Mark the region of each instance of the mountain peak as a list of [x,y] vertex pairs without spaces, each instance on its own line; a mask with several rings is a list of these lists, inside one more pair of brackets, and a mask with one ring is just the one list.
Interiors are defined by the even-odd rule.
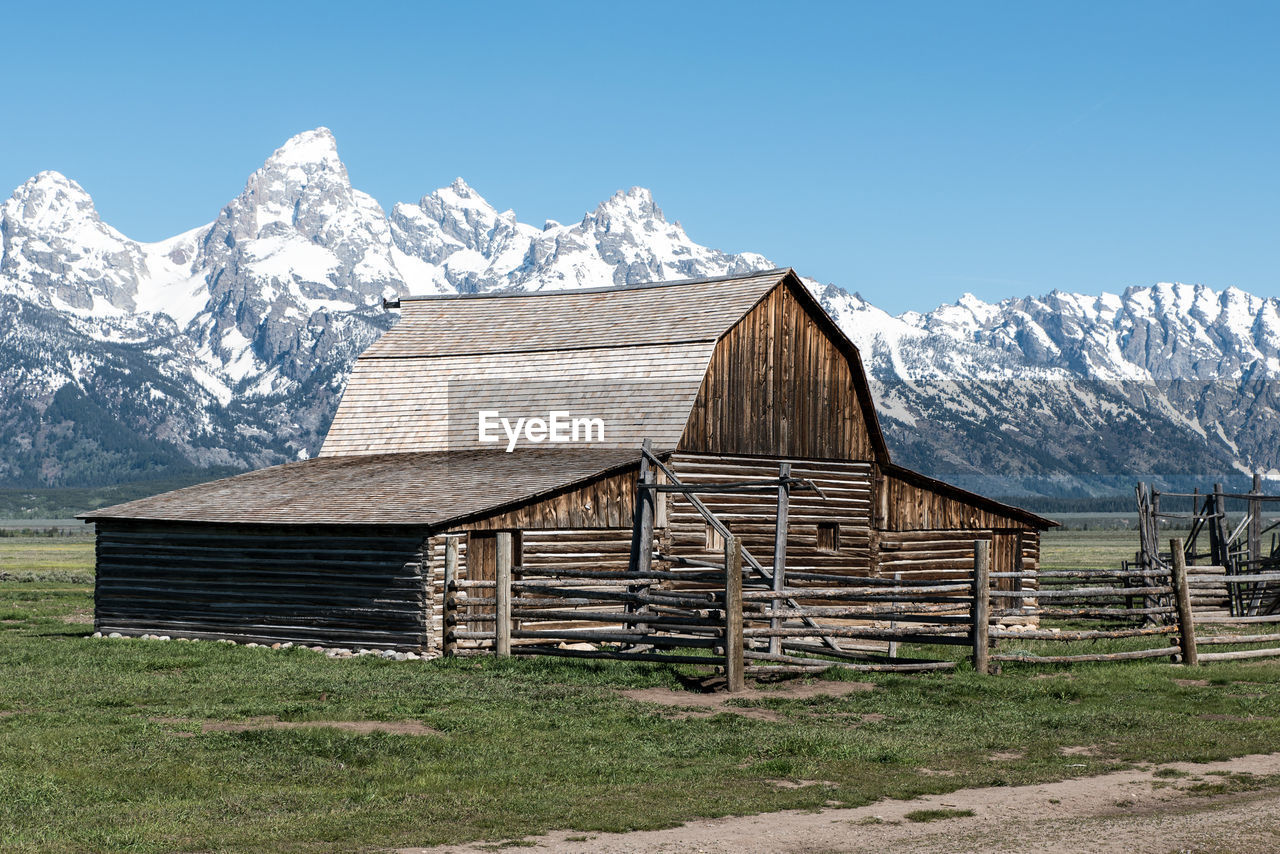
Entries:
[[441,188],[424,198],[421,203],[425,207],[446,207],[483,210],[492,215],[496,215],[496,209],[479,193],[475,190],[461,177],[457,177],[448,187]]
[[321,126],[312,130],[302,132],[292,137],[276,150],[266,162],[267,166],[281,166],[319,164],[336,168],[343,168],[338,154],[336,140],[329,128]]
[[29,227],[49,227],[74,221],[100,221],[92,199],[79,184],[56,171],[45,170],[30,178],[15,190],[10,199],[4,204],[3,217],[25,222]]
[[80,193],[87,195],[79,184],[56,170],[43,170],[23,183],[22,188],[48,186],[57,186],[71,188]]
[[656,204],[650,189],[634,186],[627,190],[620,190],[599,205],[595,212],[597,216],[603,215],[620,216],[636,220],[651,219],[666,223],[662,210]]
[[5,237],[0,252],[0,277],[9,277],[37,290],[32,292],[34,300],[47,302],[51,294],[64,306],[81,311],[97,310],[102,314],[133,310],[138,281],[148,272],[142,248],[102,221],[90,196],[78,183],[55,171],[43,171],[24,182],[0,208],[0,229]]

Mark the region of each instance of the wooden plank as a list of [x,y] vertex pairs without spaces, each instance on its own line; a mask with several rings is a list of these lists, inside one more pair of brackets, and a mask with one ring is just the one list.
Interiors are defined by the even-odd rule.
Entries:
[[1259,658],[1280,657],[1280,649],[1276,648],[1264,649],[1223,652],[1208,652],[1200,655],[1200,661],[1213,661],[1236,660]]
[[1180,646],[1169,646],[1154,649],[1108,653],[1047,656],[1039,656],[1027,654],[992,654],[989,658],[993,661],[1031,663],[1077,663],[1126,661],[1169,656],[1180,653]]

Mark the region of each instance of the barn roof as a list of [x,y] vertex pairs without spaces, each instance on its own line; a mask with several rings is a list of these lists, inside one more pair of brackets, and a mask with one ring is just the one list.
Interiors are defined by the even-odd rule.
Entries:
[[482,409],[525,415],[561,410],[578,416],[602,418],[609,426],[603,446],[635,449],[645,437],[659,447],[677,447],[718,340],[772,290],[790,277],[802,292],[806,290],[789,268],[739,276],[567,291],[407,297],[398,301],[402,319],[358,359],[320,455],[329,456],[406,451],[437,451],[478,447],[476,413]]
[[321,458],[275,466],[82,514],[78,517],[90,521],[121,519],[222,523],[440,526],[444,523],[531,500],[595,479],[601,475],[639,464],[640,451],[577,446],[570,448],[533,448],[514,453],[496,450],[389,454]]
[[362,360],[559,351],[715,341],[791,272],[788,268],[743,275],[570,290],[441,295],[405,297],[388,305],[401,308],[401,322],[362,353]]

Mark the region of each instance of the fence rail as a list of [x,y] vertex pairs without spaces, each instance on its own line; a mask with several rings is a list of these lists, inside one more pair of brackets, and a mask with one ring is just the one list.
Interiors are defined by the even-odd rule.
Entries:
[[[730,690],[740,690],[746,675],[812,673],[836,667],[859,671],[929,672],[957,667],[956,656],[898,657],[898,646],[967,648],[975,670],[985,673],[1005,663],[1055,664],[1117,662],[1166,657],[1191,665],[1203,662],[1280,656],[1280,632],[1197,634],[1197,626],[1280,622],[1277,616],[1231,617],[1194,611],[1195,592],[1210,584],[1254,588],[1280,581],[1280,572],[1222,574],[1219,567],[1186,566],[1181,540],[1172,541],[1170,567],[1157,570],[1060,570],[1042,573],[991,573],[989,541],[974,541],[974,570],[969,581],[905,582],[896,579],[850,577],[790,578],[781,586],[744,567],[740,541],[730,535],[718,569],[707,560],[685,570],[599,571],[542,567],[535,572],[511,564],[510,534],[499,534],[497,579],[457,579],[447,568],[456,566],[456,548],[446,547],[445,648],[449,654],[537,655],[714,666],[726,675]],[[1149,647],[1080,652],[1080,642],[1150,641]],[[1016,648],[1017,642],[1076,644],[1062,654]],[[1036,582],[1038,586],[1005,591],[992,586],[1010,578]],[[1061,617],[1071,622],[1063,627],[1047,627],[1043,621]],[[1247,647],[1206,653],[1199,647]],[[1021,618],[1022,625],[1006,624],[1011,617]]]
[[745,676],[813,672],[838,667],[859,671],[919,672],[954,668],[958,662],[949,658],[906,658],[896,656],[897,644],[950,647],[973,644],[974,584],[966,582],[918,583],[830,574],[798,573],[783,587],[743,566],[741,541],[730,535],[719,567],[705,560],[688,569],[619,572],[541,567],[536,570],[508,565],[508,534],[498,533],[498,579],[456,579],[456,544],[446,544],[446,586],[444,600],[445,648],[448,654],[540,655],[717,666],[734,690]]
[[[836,667],[857,671],[925,672],[951,669],[967,658],[978,673],[998,672],[1004,663],[1063,664],[1169,658],[1191,666],[1208,661],[1280,656],[1280,626],[1233,633],[1227,627],[1280,622],[1278,548],[1275,561],[1246,560],[1229,547],[1247,527],[1258,540],[1257,512],[1228,536],[1224,513],[1202,514],[1196,526],[1214,525],[1211,554],[1196,553],[1193,528],[1190,546],[1173,539],[1166,559],[1155,542],[1159,495],[1146,495],[1139,559],[1115,569],[1089,568],[992,572],[992,540],[974,538],[972,570],[952,564],[929,580],[858,576],[825,566],[790,572],[785,568],[789,490],[810,489],[826,500],[818,484],[791,477],[789,464],[781,463],[777,479],[696,485],[684,483],[644,445],[628,568],[515,564],[512,533],[496,533],[496,561],[487,578],[459,577],[458,538],[445,538],[442,648],[446,655],[551,656],[710,666],[723,673],[729,691],[741,690],[746,675],[813,673]],[[735,492],[777,491],[778,508],[772,561],[763,564],[697,496],[730,489]],[[665,554],[653,538],[655,493],[676,492],[723,542],[723,554]],[[1213,565],[1193,565],[1208,556]]]

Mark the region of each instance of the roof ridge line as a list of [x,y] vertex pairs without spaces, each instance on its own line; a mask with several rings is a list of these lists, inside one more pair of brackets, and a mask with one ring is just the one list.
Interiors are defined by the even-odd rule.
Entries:
[[502,355],[514,353],[529,354],[569,352],[582,352],[596,350],[615,350],[648,347],[663,347],[694,344],[717,343],[722,336],[712,337],[613,344],[553,347],[526,349],[481,350],[458,352],[406,355],[394,355],[362,354],[360,360],[433,359],[442,359],[486,355]]
[[614,292],[750,279],[776,275],[782,276],[794,270],[789,267],[756,271],[742,274],[637,283],[587,288],[575,288],[533,291],[493,291],[481,293],[471,293],[410,295],[383,301],[384,308],[398,308],[402,302],[441,301],[498,298],[514,298]]

